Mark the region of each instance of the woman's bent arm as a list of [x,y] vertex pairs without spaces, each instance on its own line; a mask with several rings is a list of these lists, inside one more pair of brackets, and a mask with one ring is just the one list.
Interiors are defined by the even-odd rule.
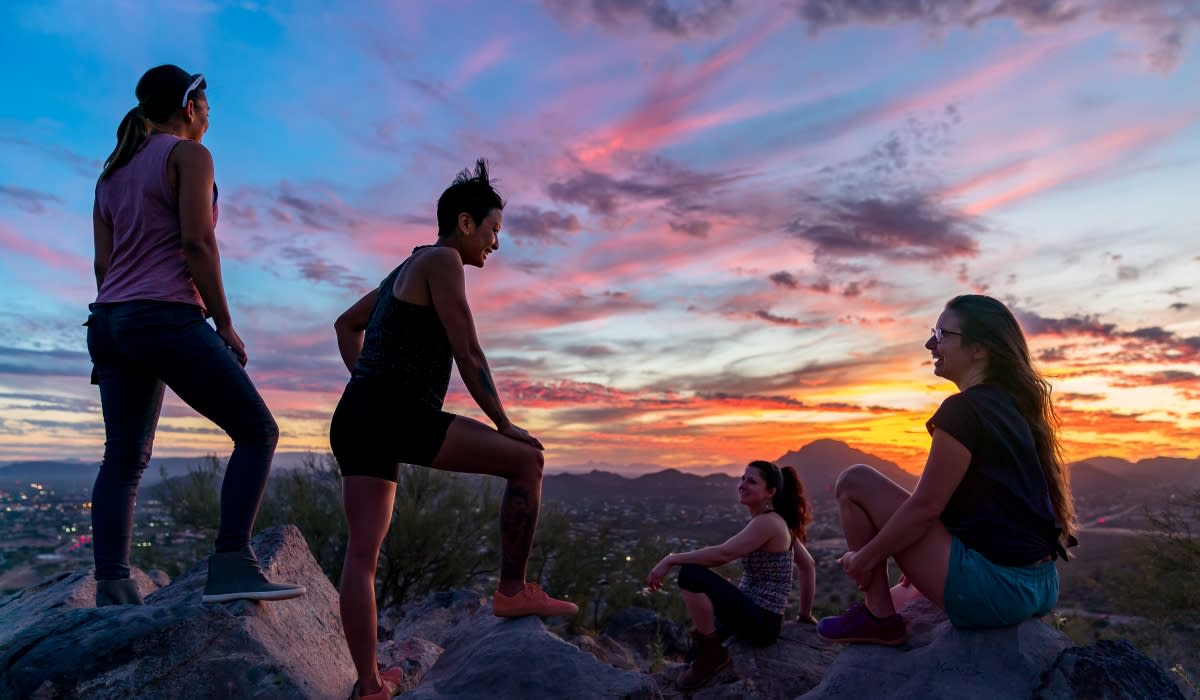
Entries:
[[722,544],[682,553],[673,553],[666,556],[653,568],[648,577],[648,583],[652,589],[657,589],[661,584],[662,579],[672,567],[687,564],[695,564],[707,567],[713,567],[722,565],[744,556],[763,547],[776,532],[773,524],[765,518],[754,518],[738,533]]
[[506,415],[479,342],[471,311],[466,297],[465,280],[461,259],[456,251],[446,248],[429,253],[429,286],[433,305],[446,331],[460,376],[472,397],[501,433],[513,424]]
[[365,295],[353,305],[339,316],[334,325],[338,344],[339,352],[348,371],[352,371],[362,350],[366,326],[379,294],[378,290],[373,290]]

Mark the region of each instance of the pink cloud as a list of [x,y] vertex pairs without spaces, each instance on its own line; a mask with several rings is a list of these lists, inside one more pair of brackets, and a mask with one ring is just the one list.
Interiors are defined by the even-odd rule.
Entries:
[[[1011,163],[990,173],[975,185],[996,184],[1029,173],[1028,177],[1000,192],[969,204],[963,209],[967,214],[978,215],[1007,204],[1031,197],[1068,183],[1092,178],[1130,160],[1132,156],[1176,134],[1200,120],[1200,113],[1194,112],[1175,116],[1157,123],[1139,124],[1097,136],[1077,144],[1063,147],[1056,153],[1024,163]],[[959,191],[970,189],[960,186]]]
[[6,251],[35,260],[50,268],[71,270],[75,272],[90,274],[92,269],[92,260],[78,255],[63,252],[51,247],[40,241],[31,240],[0,222],[0,242]]

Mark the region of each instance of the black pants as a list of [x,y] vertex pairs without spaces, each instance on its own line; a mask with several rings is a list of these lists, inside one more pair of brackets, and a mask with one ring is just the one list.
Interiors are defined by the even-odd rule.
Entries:
[[140,479],[150,459],[165,387],[170,387],[180,399],[225,431],[233,440],[234,448],[226,469],[220,496],[220,520],[215,549],[219,552],[232,552],[248,546],[279,435],[277,424],[243,368],[205,318],[200,308],[190,304],[149,301],[132,301],[109,304],[95,304],[88,325],[87,342],[98,380],[106,435],[104,454],[93,491],[92,517],[97,580],[128,578],[135,499]]
[[719,630],[734,634],[741,640],[754,646],[765,646],[774,642],[781,633],[783,615],[763,609],[725,578],[705,567],[694,564],[685,564],[680,567],[678,583],[682,590],[707,595],[712,602]]

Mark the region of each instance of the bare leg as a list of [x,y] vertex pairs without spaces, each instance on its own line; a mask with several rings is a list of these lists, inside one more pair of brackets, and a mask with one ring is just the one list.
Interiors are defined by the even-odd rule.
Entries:
[[704,635],[709,635],[715,632],[715,616],[712,602],[707,594],[683,590],[682,595],[697,632]]
[[898,584],[890,589],[890,595],[893,603],[893,607],[898,610],[904,607],[908,602],[924,596],[914,585],[910,584],[902,586]]
[[343,497],[348,526],[347,551],[340,584],[340,612],[349,650],[358,674],[360,694],[372,694],[382,689],[376,653],[378,623],[375,588],[375,578],[380,548],[390,524],[397,483],[384,479],[362,476],[348,476],[343,479]]
[[451,423],[444,442],[433,462],[433,467],[448,471],[485,474],[503,477],[507,482],[501,507],[501,571],[499,589],[504,595],[515,595],[524,589],[527,564],[540,510],[541,484],[544,461],[543,453],[533,446],[505,436],[477,421],[459,416]]
[[[911,494],[875,470],[865,465],[855,465],[841,474],[835,487],[843,529],[849,549],[857,551],[873,538]],[[940,522],[935,522],[923,536],[906,549],[895,554],[894,558],[911,583],[939,607],[944,607],[942,595],[948,566],[951,536]],[[896,612],[888,580],[885,562],[879,567],[865,591],[867,608],[878,617],[886,617]]]

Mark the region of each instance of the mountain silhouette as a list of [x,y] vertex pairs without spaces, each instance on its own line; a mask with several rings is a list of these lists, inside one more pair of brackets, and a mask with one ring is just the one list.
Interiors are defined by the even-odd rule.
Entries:
[[797,472],[810,499],[832,499],[837,478],[847,468],[855,464],[865,464],[872,467],[910,492],[915,486],[920,477],[904,470],[894,463],[853,448],[843,442],[822,438],[797,450],[788,452],[776,460],[776,465],[793,467]]

